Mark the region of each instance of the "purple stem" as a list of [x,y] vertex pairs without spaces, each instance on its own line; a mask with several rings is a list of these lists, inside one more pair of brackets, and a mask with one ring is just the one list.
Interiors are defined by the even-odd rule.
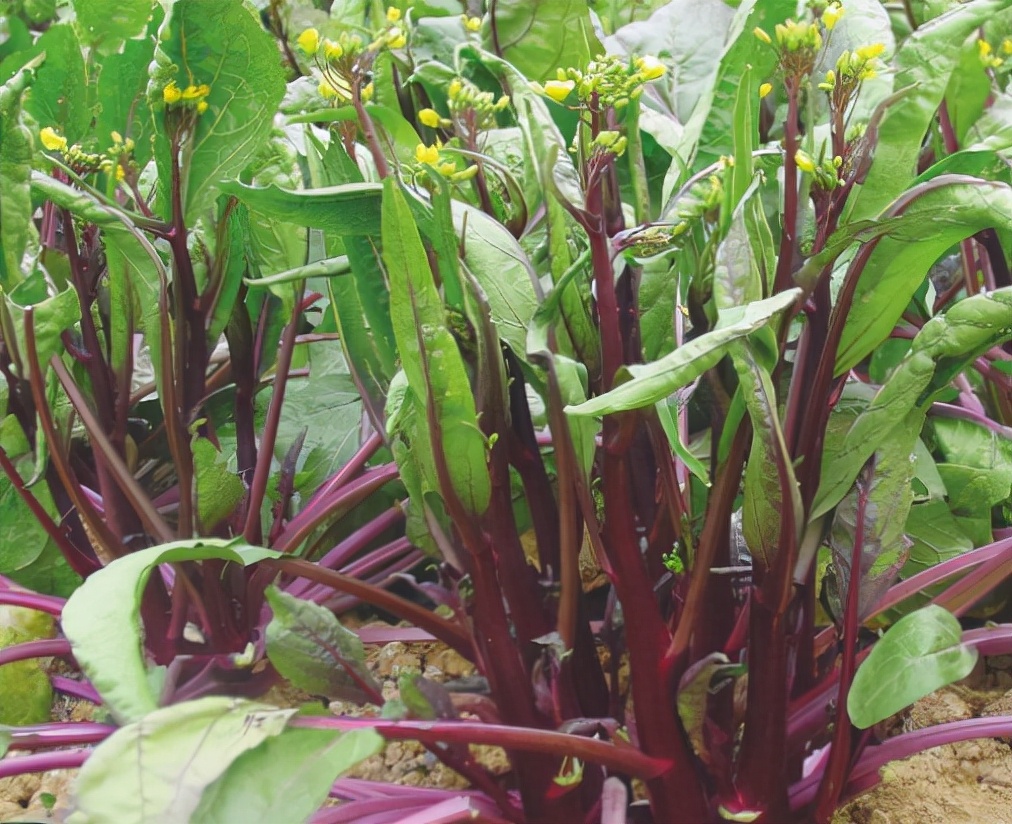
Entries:
[[56,722],[10,728],[11,741],[9,745],[11,749],[36,749],[48,747],[65,747],[73,745],[96,743],[104,740],[116,730],[115,726],[91,722]]
[[610,770],[645,779],[661,775],[673,766],[670,760],[651,757],[630,746],[586,737],[552,731],[466,721],[389,721],[365,718],[305,716],[292,719],[293,726],[320,729],[373,729],[389,740],[417,740],[424,744],[437,743],[489,744],[513,750],[543,753],[563,757],[573,757],[604,766]]
[[17,758],[7,758],[0,760],[0,779],[29,773],[43,773],[61,769],[72,769],[81,767],[92,752],[91,748],[64,750],[29,755]]
[[399,471],[396,464],[392,463],[367,471],[360,477],[338,489],[333,498],[323,498],[305,508],[289,522],[275,544],[275,548],[285,552],[293,552],[311,535],[313,531],[342,508],[350,508],[356,505],[370,494],[398,476]]
[[[406,555],[396,563],[379,574],[366,579],[365,582],[379,587],[384,587],[390,583],[395,576],[408,571],[419,563],[425,557],[421,551],[415,550]],[[334,612],[342,612],[357,606],[363,600],[353,596],[339,596],[327,603]],[[320,601],[314,595],[314,600]]]
[[53,596],[48,596],[33,592],[20,590],[5,589],[0,591],[0,604],[23,607],[40,611],[59,617],[66,602],[64,599]]
[[930,408],[930,412],[940,417],[966,420],[987,428],[1006,438],[1012,439],[1012,427],[1004,426],[987,416],[973,410],[964,407],[938,402],[934,402]]
[[65,639],[46,639],[25,642],[13,645],[0,650],[0,665],[36,658],[67,656],[71,654],[71,643]]
[[[404,511],[399,503],[354,532],[334,547],[316,562],[324,568],[336,569],[342,566],[387,530],[404,519]],[[301,598],[314,586],[309,582],[301,578],[287,587],[289,593]]]
[[[894,737],[881,744],[867,748],[853,769],[842,801],[876,785],[880,781],[879,770],[889,762],[905,758],[933,747],[975,739],[1009,737],[1012,733],[1012,715],[968,719],[936,725]],[[816,772],[797,783],[789,790],[792,810],[798,810],[810,803],[814,798],[821,776]]]
[[80,681],[63,676],[51,675],[50,679],[53,689],[64,694],[69,695],[99,705],[103,703],[101,696],[98,693],[88,682]]

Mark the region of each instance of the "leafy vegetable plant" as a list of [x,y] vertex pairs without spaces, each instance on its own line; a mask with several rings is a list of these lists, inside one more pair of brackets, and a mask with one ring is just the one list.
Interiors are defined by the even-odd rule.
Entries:
[[[1001,618],[1012,549],[1012,207],[1009,0],[886,6],[876,0],[604,3],[375,3],[214,0],[23,2],[13,2],[0,30],[0,405],[0,602],[58,617],[60,634],[0,648],[0,664],[57,656],[73,662],[80,676],[51,675],[52,688],[102,705],[104,720],[5,727],[1,739],[34,754],[0,761],[0,775],[81,766],[72,821],[454,821],[828,821],[842,802],[874,784],[884,763],[938,743],[1009,734],[1012,718],[974,719],[880,740],[875,726],[931,691],[968,675],[979,655],[1012,652],[1012,629]],[[439,640],[477,666],[482,695],[409,675],[389,702],[364,661],[369,632],[346,629],[340,616],[363,602],[412,625],[397,635]],[[470,783],[465,792],[339,778],[386,740],[414,739]],[[282,680],[310,694],[383,707],[380,716],[349,717],[271,706],[263,695]],[[470,745],[502,746],[511,771],[497,778],[475,759]]]

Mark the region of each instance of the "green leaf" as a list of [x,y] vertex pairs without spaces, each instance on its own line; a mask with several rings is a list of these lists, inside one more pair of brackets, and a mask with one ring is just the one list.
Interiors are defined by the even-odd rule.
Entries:
[[901,221],[878,242],[858,282],[837,355],[836,375],[843,374],[872,352],[890,333],[932,265],[951,246],[985,228],[1012,226],[1012,188],[1006,184],[947,174],[923,185],[923,193],[914,199],[903,212]]
[[119,42],[133,38],[144,30],[152,13],[153,0],[72,0],[79,26],[85,37],[85,45],[115,47]]
[[[0,693],[5,698],[0,705],[0,725],[21,726],[49,722],[53,696],[53,692],[45,666],[38,658],[9,663],[0,667]],[[0,605],[0,650],[16,644],[55,637],[55,626],[52,617],[36,610]]]
[[252,187],[233,181],[220,187],[224,193],[236,196],[253,210],[276,217],[284,222],[321,229],[343,236],[373,235],[377,233],[380,223],[382,185],[372,183],[352,183],[324,188],[293,191],[282,189],[276,186]]
[[308,821],[325,802],[334,781],[357,764],[380,751],[384,744],[383,738],[373,730],[363,729],[346,732],[291,727],[239,756],[217,780],[206,788],[191,820],[205,824],[278,824]]
[[[266,590],[265,596],[274,614],[265,631],[268,658],[279,673],[297,687],[312,694],[364,703],[380,690],[364,663],[364,649],[358,636],[343,626],[329,609],[288,594],[272,586]],[[363,689],[363,684],[368,685],[375,693]]]
[[96,91],[98,105],[94,131],[102,148],[112,145],[111,132],[117,131],[126,139],[134,139],[134,158],[139,168],[143,168],[152,154],[151,138],[154,132],[154,123],[147,98],[148,68],[154,54],[154,43],[149,37],[141,40],[131,40],[125,44],[122,51],[103,57],[99,69]]
[[72,144],[81,140],[90,125],[92,114],[87,86],[87,73],[80,43],[72,25],[62,23],[49,27],[30,49],[11,55],[0,64],[0,82],[6,82],[19,69],[32,58],[45,53],[45,60],[38,69],[32,95],[25,100],[24,109],[35,118],[40,127],[53,126]]
[[436,461],[445,461],[454,493],[471,513],[481,514],[487,508],[491,493],[484,436],[478,428],[474,399],[457,344],[447,325],[446,313],[430,271],[424,249],[409,207],[395,181],[389,178],[384,184],[382,229],[384,261],[390,282],[391,312],[398,347],[411,392],[423,402],[430,427],[430,438],[438,437],[442,444],[431,442],[431,448],[443,451]]
[[30,188],[33,141],[30,131],[21,121],[22,98],[35,77],[33,69],[27,66],[22,68],[0,87],[0,288],[8,292],[22,280],[21,261],[32,231],[32,210]]
[[[61,334],[80,319],[80,306],[76,290],[69,288],[50,296],[48,282],[41,269],[21,283],[9,294],[4,296],[8,311],[13,319],[15,340],[7,343],[10,348],[17,347],[16,351],[24,358],[27,354],[25,332],[25,309],[32,307],[37,354],[40,368],[47,371],[51,356],[62,350]],[[15,368],[19,376],[27,378],[27,373]]]
[[905,190],[916,174],[916,166],[924,137],[944,96],[951,74],[960,63],[961,49],[957,48],[984,22],[1012,4],[1009,0],[975,0],[957,6],[947,13],[921,26],[902,43],[895,56],[896,75],[893,89],[913,88],[888,109],[879,127],[873,162],[863,185],[854,191],[848,201],[847,221],[873,217]]
[[169,203],[168,190],[172,178],[170,166],[170,142],[160,92],[171,76],[167,64],[175,64],[177,86],[209,84],[208,110],[197,117],[193,134],[188,137],[182,151],[182,196],[184,213],[188,223],[213,204],[221,182],[241,172],[271,131],[273,116],[286,90],[275,39],[262,26],[249,7],[235,0],[177,0],[169,8],[160,32],[155,58],[160,67],[149,85],[149,99],[157,101],[156,157],[163,201]]
[[904,576],[908,577],[973,549],[975,543],[965,533],[944,501],[931,501],[911,507],[904,528],[906,533],[913,542],[908,560],[903,569]]
[[296,711],[224,696],[210,696],[152,711],[115,732],[92,753],[78,775],[76,786],[76,810],[68,819],[68,824],[103,824],[114,821],[124,824],[166,824],[199,820],[193,817],[205,789],[219,779],[239,756],[282,732],[289,719]]
[[62,628],[72,647],[76,660],[115,718],[121,722],[137,721],[157,708],[157,697],[150,686],[143,650],[139,606],[148,578],[157,565],[165,563],[219,559],[247,565],[279,555],[275,552],[245,544],[217,539],[204,539],[175,542],[142,550],[120,558],[92,575],[69,599],[62,612]]
[[195,473],[195,481],[199,518],[202,529],[206,532],[210,532],[223,520],[234,512],[245,492],[245,487],[241,479],[234,473],[229,471],[217,448],[209,439],[197,437],[192,444]]
[[742,530],[749,550],[756,562],[768,569],[782,541],[781,530],[785,510],[792,512],[792,521],[799,538],[803,520],[803,507],[789,452],[784,440],[770,368],[773,364],[760,362],[759,348],[746,339],[734,342],[729,348],[739,380],[740,389],[753,426],[753,436],[745,473],[742,509]]
[[476,208],[454,200],[452,204],[454,223],[462,234],[463,262],[482,288],[488,301],[492,319],[502,340],[509,344],[515,354],[523,358],[526,352],[527,329],[538,307],[538,300],[534,287],[535,275],[523,249],[504,226]]
[[866,729],[911,705],[919,699],[968,675],[977,661],[978,651],[961,643],[961,623],[950,613],[938,605],[929,605],[898,620],[873,647],[868,657],[857,670],[847,698],[847,710],[851,722],[860,729]]
[[738,8],[727,32],[724,47],[717,70],[692,111],[663,184],[663,202],[667,202],[671,195],[690,174],[715,162],[722,156],[733,154],[733,119],[734,103],[746,72],[751,68],[751,76],[757,79],[756,94],[759,80],[772,74],[776,61],[776,53],[755,37],[752,31],[758,26],[771,33],[775,25],[795,15],[797,5],[790,0],[745,0]]
[[[651,85],[651,89],[660,89],[662,98],[671,101],[673,114],[679,123],[686,123],[700,100],[711,90],[735,10],[721,0],[672,0],[654,11],[647,19],[625,25],[604,41],[609,53],[633,57],[651,55],[660,58],[670,70],[664,79]],[[622,4],[638,9],[642,4]],[[753,89],[748,92],[758,99]]]
[[794,303],[800,293],[800,289],[791,289],[775,296],[743,306],[730,308],[722,312],[716,328],[690,341],[663,358],[650,364],[630,366],[620,371],[630,378],[608,392],[579,405],[567,407],[567,413],[573,415],[600,415],[642,408],[660,401],[679,388],[689,383],[719,362],[732,342],[752,333],[766,325],[777,315]]
[[484,47],[506,59],[532,81],[541,81],[554,76],[557,68],[575,67],[582,70],[591,59],[605,51],[594,31],[586,0],[499,0],[490,7],[490,19],[483,28]]
[[[378,126],[380,144],[385,147],[389,147],[400,162],[406,164],[415,162],[414,154],[420,138],[414,127],[398,110],[372,104],[365,107],[370,119]],[[302,113],[288,117],[288,123],[321,123],[357,121],[358,116],[354,107],[349,105],[338,108],[330,108]]]

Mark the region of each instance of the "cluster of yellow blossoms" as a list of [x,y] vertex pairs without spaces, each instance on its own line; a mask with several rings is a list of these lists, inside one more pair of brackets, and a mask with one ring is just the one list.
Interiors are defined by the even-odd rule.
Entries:
[[207,98],[210,93],[210,87],[206,84],[195,85],[191,84],[182,89],[179,88],[175,81],[171,81],[163,89],[162,93],[163,101],[170,106],[181,106],[195,109],[198,115],[204,113],[208,108]]
[[76,170],[86,172],[101,171],[107,174],[114,174],[117,181],[122,181],[125,177],[125,168],[136,142],[129,138],[125,140],[118,131],[111,132],[112,145],[102,153],[86,153],[79,144],[68,145],[67,139],[52,127],[48,126],[40,130],[39,137],[44,148],[48,151],[60,153],[67,164]]
[[654,56],[637,57],[631,64],[614,55],[601,57],[591,62],[585,72],[572,68],[557,70],[556,79],[547,81],[543,87],[538,84],[531,84],[534,90],[543,93],[556,102],[563,103],[575,89],[580,102],[586,103],[595,97],[598,106],[621,108],[630,101],[639,97],[645,84],[658,79],[666,73],[666,67]]
[[[996,54],[993,46],[987,41],[980,38],[977,42],[978,52],[981,62],[985,68],[992,69],[999,69],[1005,62],[1005,58],[1000,57]],[[999,52],[1007,57],[1012,55],[1012,38],[1004,38],[999,46]]]

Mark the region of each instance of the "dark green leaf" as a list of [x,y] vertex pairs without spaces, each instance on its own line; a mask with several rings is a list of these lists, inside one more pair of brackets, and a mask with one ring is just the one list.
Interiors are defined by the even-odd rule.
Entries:
[[253,210],[272,216],[287,223],[318,228],[344,236],[374,235],[379,232],[382,185],[370,183],[353,183],[325,188],[294,191],[282,189],[276,186],[254,187],[235,182],[221,186],[223,192],[236,196]]
[[77,21],[84,35],[86,45],[114,47],[120,42],[135,37],[144,30],[152,13],[153,0],[73,0]]
[[0,288],[8,292],[22,280],[21,262],[31,231],[32,208],[30,194],[30,186],[33,143],[31,133],[21,121],[22,97],[35,77],[33,68],[24,67],[0,87]]
[[793,289],[767,299],[724,311],[716,328],[690,341],[663,358],[650,364],[630,366],[623,370],[629,379],[608,392],[579,405],[567,407],[567,413],[573,415],[601,415],[641,408],[652,405],[693,380],[720,361],[725,354],[730,343],[756,331],[793,303],[801,292],[797,289]]
[[586,0],[498,0],[490,6],[489,19],[483,29],[483,38],[487,49],[503,57],[515,66],[532,81],[541,81],[554,76],[557,68],[573,67],[583,69],[592,58],[604,51],[593,29]]
[[275,587],[269,587],[265,594],[274,616],[265,631],[268,658],[279,673],[297,687],[312,694],[364,703],[380,690],[365,665],[363,645],[357,635],[343,626],[331,611],[314,603],[290,595]]
[[[167,190],[171,180],[169,139],[160,91],[172,76],[181,90],[189,85],[209,84],[208,110],[197,117],[195,129],[182,153],[184,170],[182,183],[184,211],[189,223],[214,202],[220,183],[241,172],[272,128],[273,116],[283,96],[285,88],[276,41],[262,26],[249,7],[235,0],[178,0],[170,6],[160,31],[156,60],[160,66],[148,92],[156,101],[156,156],[163,199],[168,203]],[[173,75],[167,64],[177,67]]]

